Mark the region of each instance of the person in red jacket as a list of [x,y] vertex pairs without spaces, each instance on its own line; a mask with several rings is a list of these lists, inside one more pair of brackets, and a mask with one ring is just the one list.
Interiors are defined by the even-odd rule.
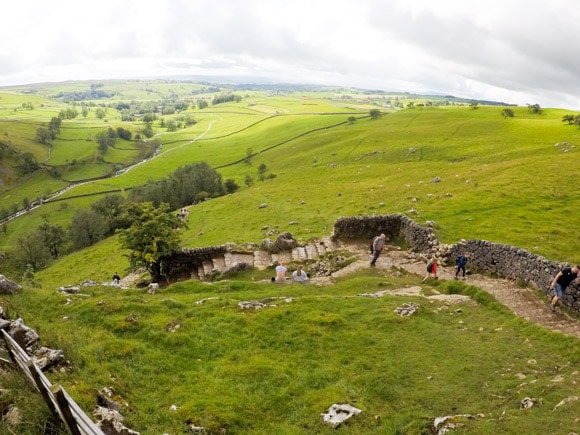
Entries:
[[426,274],[421,282],[424,282],[432,275],[434,279],[438,279],[437,272],[437,265],[435,257],[428,262],[426,269]]

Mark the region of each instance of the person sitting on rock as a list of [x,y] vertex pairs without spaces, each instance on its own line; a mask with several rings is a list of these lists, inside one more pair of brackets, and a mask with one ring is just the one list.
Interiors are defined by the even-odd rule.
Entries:
[[281,261],[278,266],[277,265],[275,269],[276,271],[276,276],[274,280],[276,282],[284,282],[286,281],[286,277],[287,267],[285,266],[285,262]]
[[310,279],[309,278],[307,274],[303,269],[303,265],[298,265],[297,268],[292,274],[293,281],[296,282],[302,283],[306,282]]

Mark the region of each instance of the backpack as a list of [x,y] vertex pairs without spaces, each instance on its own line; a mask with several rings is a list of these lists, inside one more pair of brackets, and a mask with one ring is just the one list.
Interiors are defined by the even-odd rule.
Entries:
[[430,273],[432,272],[433,267],[433,263],[430,262],[427,266],[427,272]]

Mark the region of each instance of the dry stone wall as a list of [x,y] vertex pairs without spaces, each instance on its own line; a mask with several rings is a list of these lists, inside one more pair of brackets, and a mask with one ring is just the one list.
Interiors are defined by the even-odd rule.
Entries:
[[223,258],[227,252],[227,245],[194,248],[186,248],[165,257],[161,258],[161,274],[171,281],[175,281],[192,278],[197,279],[202,279],[214,269],[214,259],[218,261]]
[[[517,280],[536,288],[551,296],[554,292],[548,288],[553,278],[562,267],[568,266],[568,264],[549,260],[541,256],[529,252],[524,249],[508,245],[489,242],[484,240],[476,240],[462,241],[453,245],[440,244],[430,227],[423,227],[404,214],[385,215],[342,217],[337,219],[334,226],[333,237],[337,240],[371,240],[373,236],[384,232],[391,241],[404,242],[410,250],[437,257],[442,264],[454,266],[456,258],[462,253],[469,252],[470,256],[468,264],[469,269],[494,274],[502,278]],[[566,306],[580,312],[580,287],[572,283],[565,291],[562,301]]]
[[[555,262],[517,247],[480,240],[469,240],[450,245],[440,243],[435,234],[431,225],[421,226],[403,213],[382,215],[341,217],[335,221],[331,239],[335,241],[361,241],[370,242],[374,236],[384,233],[389,241],[402,245],[406,249],[437,258],[442,265],[455,266],[455,260],[461,253],[470,252],[468,268],[474,271],[490,273],[502,278],[520,281],[551,295],[550,282],[560,269],[568,264]],[[278,261],[288,261],[292,259],[313,258],[324,254],[328,248],[323,244],[303,247],[297,246],[290,232],[283,237],[294,243],[286,243],[283,248],[290,251],[276,254],[269,252],[266,245],[258,248],[255,244],[242,252],[233,245],[223,245],[203,248],[185,249],[163,258],[161,264],[163,274],[171,281],[193,278],[202,280],[216,271],[222,272],[240,263],[263,269]],[[563,304],[580,312],[580,288],[573,283],[566,290],[562,300]]]
[[429,254],[434,254],[439,245],[439,243],[431,227],[423,227],[405,215],[400,213],[396,214],[365,216],[341,217],[335,221],[332,238],[338,240],[367,240],[370,242],[374,236],[384,233],[389,241],[402,243],[411,249]]
[[[538,289],[551,296],[553,292],[549,287],[554,277],[561,269],[569,264],[550,260],[521,248],[503,244],[494,243],[483,240],[467,240],[452,246],[449,250],[449,258],[454,259],[463,252],[470,252],[469,268],[491,273],[503,278],[520,281]],[[580,312],[580,287],[573,283],[565,290],[562,300],[565,305]]]

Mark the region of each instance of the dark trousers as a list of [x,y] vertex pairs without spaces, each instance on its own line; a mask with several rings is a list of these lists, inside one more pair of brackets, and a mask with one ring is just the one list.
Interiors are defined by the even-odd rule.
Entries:
[[461,270],[462,271],[462,275],[464,278],[466,273],[465,266],[457,266],[457,270],[455,274],[456,278]]
[[375,266],[377,260],[381,253],[381,250],[375,250],[370,264],[372,268],[373,267]]

